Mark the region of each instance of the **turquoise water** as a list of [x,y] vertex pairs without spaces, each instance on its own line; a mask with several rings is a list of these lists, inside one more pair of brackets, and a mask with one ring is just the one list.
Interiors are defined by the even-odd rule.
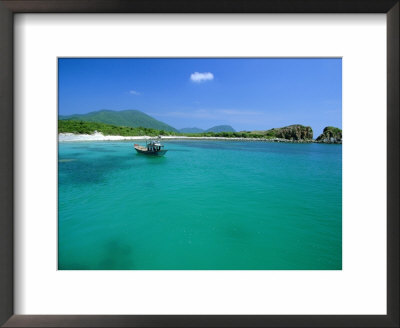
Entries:
[[135,153],[132,142],[75,142],[59,144],[59,188],[58,261],[59,269],[76,270],[176,269],[281,270],[340,270],[342,266],[342,145],[334,145],[225,141],[171,141],[164,143],[168,151],[165,157],[151,157]]

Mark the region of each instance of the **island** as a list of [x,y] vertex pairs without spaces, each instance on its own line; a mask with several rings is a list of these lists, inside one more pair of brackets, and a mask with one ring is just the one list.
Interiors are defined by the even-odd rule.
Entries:
[[266,130],[242,131],[236,132],[228,131],[216,132],[208,131],[193,133],[188,133],[155,129],[141,126],[137,127],[121,126],[103,123],[83,121],[74,119],[58,120],[59,141],[90,140],[133,140],[142,139],[148,137],[158,137],[166,139],[208,139],[261,141],[278,142],[303,143],[323,143],[338,144],[342,143],[341,129],[332,127],[326,127],[323,132],[317,139],[313,140],[313,131],[311,127],[298,124]]
[[320,143],[326,143],[341,144],[342,142],[342,130],[338,128],[330,126],[324,128],[323,132],[320,136],[319,135],[315,141],[315,142]]

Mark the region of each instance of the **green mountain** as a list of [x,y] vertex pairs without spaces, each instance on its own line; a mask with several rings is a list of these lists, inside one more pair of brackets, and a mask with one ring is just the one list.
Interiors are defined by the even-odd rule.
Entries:
[[163,122],[159,121],[148,115],[138,110],[124,110],[120,111],[106,110],[99,110],[101,111],[96,111],[85,114],[77,114],[65,116],[60,115],[58,120],[78,120],[88,122],[93,122],[109,124],[117,126],[134,127],[141,127],[159,130],[178,132],[175,128]]
[[192,127],[194,128],[185,128],[179,129],[179,132],[182,133],[201,133],[205,131],[206,130],[204,130],[200,128]]
[[205,131],[206,132],[237,132],[229,125],[220,125],[212,127]]

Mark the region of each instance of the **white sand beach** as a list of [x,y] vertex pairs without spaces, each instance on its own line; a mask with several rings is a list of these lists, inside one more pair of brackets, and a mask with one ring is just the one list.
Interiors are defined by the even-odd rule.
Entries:
[[[59,133],[59,142],[92,141],[109,141],[132,140],[143,140],[155,138],[150,136],[112,136],[108,135],[106,136],[99,132],[94,132],[96,133],[90,135],[88,134]],[[272,139],[256,138],[241,138],[237,137],[233,138],[221,137],[199,137],[177,136],[161,136],[161,139],[168,140],[231,140],[259,141],[276,142],[289,142],[285,139],[276,138]]]
[[130,140],[142,140],[150,138],[151,137],[145,136],[131,136],[127,137],[123,136],[114,136],[108,135],[106,136],[99,132],[94,132],[96,133],[89,135],[90,134],[85,134],[63,133],[59,133],[58,137],[59,141],[59,142],[63,142],[86,141],[109,141]]

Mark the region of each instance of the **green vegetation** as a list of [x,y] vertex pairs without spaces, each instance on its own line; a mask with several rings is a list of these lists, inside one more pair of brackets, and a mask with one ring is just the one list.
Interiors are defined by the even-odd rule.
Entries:
[[342,134],[342,130],[340,128],[329,126],[328,126],[324,128],[323,132],[327,132],[329,131],[333,134]]
[[342,131],[340,128],[329,126],[328,126],[324,128],[323,133],[319,136],[317,137],[316,142],[325,143],[342,143]]
[[297,124],[298,125],[292,125],[280,128],[274,128],[269,130],[261,131],[252,131],[251,133],[262,135],[268,138],[278,138],[290,140],[312,140],[313,136],[313,132],[311,127],[301,125]]
[[103,133],[103,135],[135,136],[156,136],[160,135],[169,136],[178,136],[201,137],[211,137],[242,138],[264,138],[268,139],[272,137],[266,134],[247,131],[237,132],[213,132],[191,133],[180,133],[162,130],[153,129],[142,127],[135,127],[119,126],[94,122],[89,122],[78,120],[58,120],[58,132],[61,133],[88,134],[93,134],[95,131]]
[[[295,141],[308,141],[313,139],[313,133],[311,127],[300,125],[292,125],[280,128],[260,131],[245,131],[237,132],[229,125],[221,125],[215,126],[205,131],[198,128],[184,128],[179,131],[164,122],[159,121],[148,115],[138,110],[124,110],[120,111],[106,110],[101,110],[84,114],[77,114],[59,117],[59,133],[68,132],[82,134],[91,134],[95,131],[101,132],[105,135],[138,136],[149,135],[147,136],[168,135],[203,137],[247,138],[252,138],[271,139],[275,138],[284,139]],[[335,136],[339,134],[336,130],[340,130],[340,138],[341,138],[341,130],[333,127],[328,127],[323,130],[329,129],[329,137],[333,135]]]
[[101,123],[80,121],[78,120],[58,120],[58,132],[61,133],[89,134],[93,134],[95,131],[103,133],[103,135],[135,136],[141,136],[174,135],[178,135],[178,133],[161,130],[159,130],[143,127],[135,127],[119,126]]
[[235,138],[264,138],[269,139],[272,137],[266,136],[268,135],[255,133],[248,131],[242,131],[240,132],[211,132],[193,133],[189,133],[181,134],[179,135],[183,135],[191,137],[216,137]]
[[[310,141],[312,138],[312,130],[310,127],[306,127],[299,125],[295,125],[281,128],[262,131],[221,132],[182,133],[168,131],[161,129],[153,129],[145,127],[140,127],[118,126],[109,124],[94,122],[90,122],[79,120],[58,120],[58,132],[61,133],[88,134],[92,134],[97,131],[102,133],[103,135],[126,136],[177,136],[200,137],[213,137],[236,138],[246,138],[269,139],[277,138],[281,139],[303,141]],[[340,131],[340,141],[341,139],[341,130],[336,128],[332,128]],[[326,135],[330,130],[324,131]],[[332,135],[330,133],[328,137],[329,139]]]
[[140,111],[136,110],[124,110],[120,111],[106,110],[99,110],[101,111],[96,111],[85,114],[77,114],[66,116],[59,116],[60,120],[76,120],[88,122],[92,122],[103,123],[112,125],[117,126],[137,128],[141,127],[146,128],[157,130],[163,130],[173,132],[179,132],[174,128],[167,124],[157,120],[150,116]]

